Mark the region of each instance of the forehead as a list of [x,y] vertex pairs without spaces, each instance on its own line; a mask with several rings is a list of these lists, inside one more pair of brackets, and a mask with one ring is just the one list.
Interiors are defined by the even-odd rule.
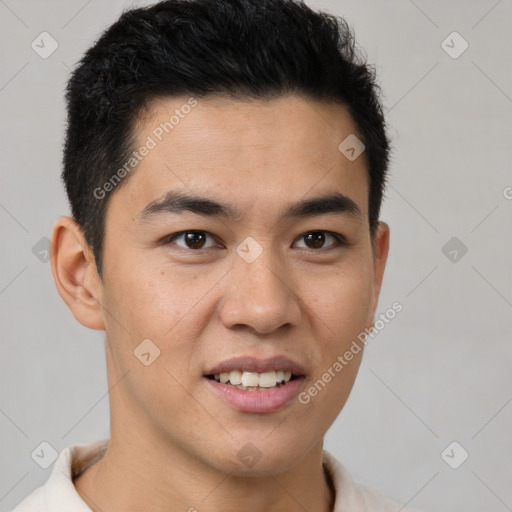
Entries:
[[[252,99],[236,100],[220,96],[209,96],[199,99],[191,97],[161,98],[151,101],[147,109],[140,113],[135,131],[139,143],[143,143],[146,137],[152,137],[157,144],[166,146],[168,150],[188,150],[194,145],[205,143],[205,149],[216,150],[220,153],[230,151],[253,151],[264,148],[266,153],[275,156],[286,149],[290,149],[297,153],[318,153],[320,148],[337,149],[340,142],[348,135],[357,133],[357,128],[345,105],[310,100],[302,96],[290,95],[268,100],[258,100]],[[224,153],[222,158],[229,158]],[[276,131],[279,136],[276,140]]]
[[127,185],[122,199],[140,210],[166,192],[176,190],[205,194],[236,202],[246,209],[260,208],[270,215],[272,205],[302,198],[308,195],[334,191],[350,196],[363,212],[367,211],[368,180],[364,154],[352,162],[340,151],[339,146],[349,136],[357,135],[357,128],[344,105],[314,101],[298,96],[281,97],[271,100],[238,100],[222,97],[210,97],[199,99],[184,96],[153,100],[139,118],[135,126],[135,150],[145,147],[151,147],[140,160]]

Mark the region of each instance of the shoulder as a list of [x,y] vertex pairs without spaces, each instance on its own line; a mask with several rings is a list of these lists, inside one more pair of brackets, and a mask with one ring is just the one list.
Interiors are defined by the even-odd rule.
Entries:
[[90,509],[81,498],[74,486],[73,479],[88,466],[103,456],[108,445],[108,438],[97,441],[72,445],[62,449],[54,463],[51,473],[45,484],[37,488],[20,502],[11,512],[90,512]]
[[364,486],[360,484],[355,484],[361,493],[364,499],[367,508],[365,510],[368,512],[396,512],[398,509],[402,512],[421,512],[416,509],[414,509],[403,506],[395,501]]
[[420,512],[410,508],[403,507],[395,501],[360,484],[353,481],[349,473],[337,459],[325,450],[323,453],[323,463],[325,468],[330,474],[336,494],[334,512],[395,512],[399,510],[402,512]]
[[11,512],[45,512],[49,509],[47,509],[44,497],[44,486],[40,486],[22,500]]

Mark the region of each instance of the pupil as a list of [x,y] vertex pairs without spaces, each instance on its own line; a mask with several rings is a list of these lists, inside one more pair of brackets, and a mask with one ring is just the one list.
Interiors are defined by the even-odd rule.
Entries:
[[186,234],[186,241],[187,245],[192,248],[201,248],[204,244],[204,236],[202,233],[194,232],[190,232]]
[[320,232],[313,232],[311,233],[310,233],[305,236],[306,240],[313,243],[313,247],[316,248],[320,248],[324,245],[325,237],[324,233]]

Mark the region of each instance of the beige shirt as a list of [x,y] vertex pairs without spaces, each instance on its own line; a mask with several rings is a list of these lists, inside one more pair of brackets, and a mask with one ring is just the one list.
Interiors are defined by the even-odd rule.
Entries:
[[[72,445],[62,450],[54,464],[52,471],[46,483],[36,489],[10,512],[91,512],[90,508],[82,499],[74,487],[72,478],[79,474],[82,470],[100,458],[106,447],[108,439],[99,441]],[[353,481],[347,471],[332,455],[324,450],[323,455],[323,463],[325,468],[331,476],[336,495],[334,512],[398,512],[418,512],[408,508],[402,508],[395,502]]]

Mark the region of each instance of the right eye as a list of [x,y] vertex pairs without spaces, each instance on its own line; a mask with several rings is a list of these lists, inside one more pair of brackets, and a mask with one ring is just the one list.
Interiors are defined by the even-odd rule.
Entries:
[[185,245],[175,244],[182,248],[185,249],[191,249],[195,251],[209,248],[214,246],[205,246],[205,242],[208,236],[212,237],[213,240],[213,235],[205,231],[195,230],[189,230],[187,231],[182,231],[171,235],[167,237],[164,242],[164,245],[174,244],[175,241],[182,240]]

